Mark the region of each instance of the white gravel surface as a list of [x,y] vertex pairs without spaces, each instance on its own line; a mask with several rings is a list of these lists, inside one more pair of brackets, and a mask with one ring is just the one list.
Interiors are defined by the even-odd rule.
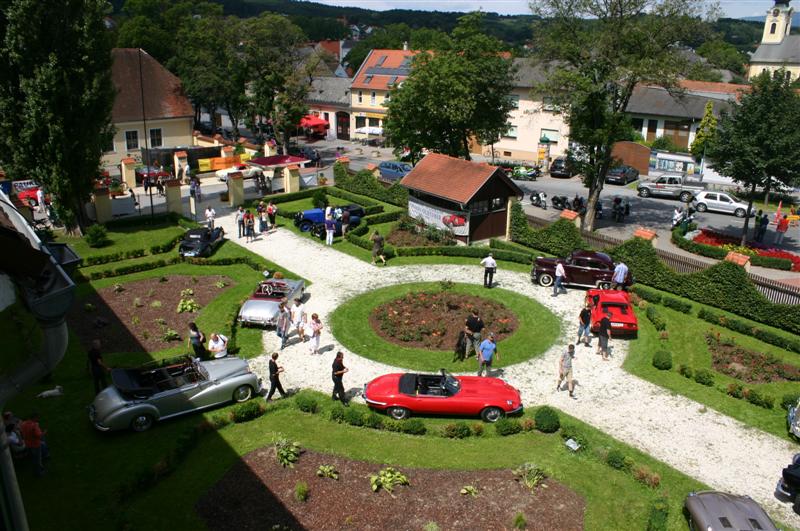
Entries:
[[[567,294],[551,297],[552,291],[532,284],[528,275],[500,270],[495,277],[496,286],[528,296],[541,303],[562,319],[562,339],[540,357],[505,368],[500,376],[519,389],[526,405],[550,404],[639,449],[718,490],[750,495],[784,523],[800,528],[800,518],[789,505],[778,502],[772,493],[783,468],[788,464],[798,447],[630,374],[621,368],[628,349],[625,340],[611,340],[611,361],[604,362],[589,348],[578,345],[574,368],[577,399],[570,399],[566,391],[555,392],[557,361],[566,344],[575,339],[577,317],[586,292],[572,289]],[[318,312],[324,326],[321,344],[323,353],[311,356],[307,343],[301,343],[294,334],[279,359],[287,371],[281,376],[284,388],[312,388],[325,392],[332,391],[331,366],[336,350],[345,351],[345,365],[350,369],[344,378],[345,387],[351,395],[373,378],[397,368],[361,357],[340,345],[327,329],[329,315],[344,301],[358,294],[387,285],[448,279],[455,282],[482,284],[482,268],[478,266],[438,265],[384,267],[372,265],[284,230],[277,230],[249,244],[237,238],[232,214],[217,219],[233,241],[313,282],[306,305],[308,314]],[[252,368],[268,382],[268,355],[278,349],[280,342],[272,330],[264,332],[264,354],[251,360]]]

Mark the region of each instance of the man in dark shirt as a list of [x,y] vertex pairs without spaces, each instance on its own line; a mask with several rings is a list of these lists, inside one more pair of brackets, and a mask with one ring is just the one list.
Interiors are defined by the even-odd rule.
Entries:
[[100,352],[101,343],[99,339],[94,339],[88,352],[88,356],[89,366],[95,389],[96,395],[107,386],[106,374],[110,369],[105,365]]
[[591,309],[589,302],[587,301],[584,308],[581,311],[579,317],[579,324],[578,335],[576,343],[580,343],[583,336],[584,340],[584,344],[590,347]]
[[351,215],[349,209],[343,209],[341,219],[341,227],[342,237],[344,238],[348,229],[350,221],[350,217]]
[[267,402],[271,399],[276,390],[280,393],[281,397],[285,399],[286,394],[279,380],[279,374],[284,372],[284,368],[278,365],[277,360],[280,355],[276,352],[273,353],[269,362],[269,367],[270,389],[266,398]]
[[340,350],[336,355],[336,357],[332,365],[332,378],[334,383],[334,387],[332,397],[333,400],[340,400],[345,406],[347,403],[342,378],[344,373],[348,372],[349,369],[346,368],[343,363],[343,354]]
[[607,361],[609,359],[608,354],[608,343],[611,336],[611,330],[610,313],[605,313],[599,324],[598,337],[599,340],[597,353],[602,354],[602,359]]
[[471,350],[474,350],[477,357],[482,338],[481,333],[484,328],[484,324],[478,313],[477,309],[473,309],[470,316],[465,320],[465,332],[467,336],[465,355],[468,358],[471,354]]

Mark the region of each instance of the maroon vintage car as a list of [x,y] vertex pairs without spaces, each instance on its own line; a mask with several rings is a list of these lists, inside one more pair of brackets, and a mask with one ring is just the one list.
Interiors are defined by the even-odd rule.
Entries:
[[389,374],[378,377],[366,384],[363,397],[371,408],[385,412],[395,420],[402,420],[413,414],[428,414],[466,416],[480,416],[485,422],[495,422],[505,415],[520,412],[523,408],[519,391],[499,378],[470,376],[454,376],[442,369],[440,374],[398,373]]
[[[609,289],[612,284],[612,278],[615,264],[610,256],[601,252],[575,250],[566,259],[537,257],[531,272],[531,281],[546,287],[552,286],[555,278],[555,271],[557,262],[562,262],[566,275],[563,285],[569,285],[605,289]],[[633,284],[634,280],[629,271],[626,279],[625,286]]]

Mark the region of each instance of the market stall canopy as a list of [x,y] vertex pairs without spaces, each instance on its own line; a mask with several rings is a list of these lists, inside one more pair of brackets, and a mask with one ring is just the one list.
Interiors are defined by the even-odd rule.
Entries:
[[364,126],[366,127],[361,127],[354,130],[354,132],[359,134],[376,135],[383,135],[383,127],[368,126]]
[[300,127],[307,127],[311,128],[315,127],[328,126],[328,121],[318,116],[310,115],[305,115],[300,121]]

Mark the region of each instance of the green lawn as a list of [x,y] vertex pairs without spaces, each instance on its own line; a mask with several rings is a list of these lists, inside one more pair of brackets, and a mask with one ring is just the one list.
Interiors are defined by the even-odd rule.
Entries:
[[[374,307],[401,297],[412,291],[438,291],[439,283],[417,283],[392,286],[372,291],[349,300],[339,307],[330,317],[331,332],[344,346],[361,356],[395,366],[418,370],[433,371],[443,368],[453,371],[475,371],[475,360],[453,361],[452,347],[448,345],[446,351],[432,351],[414,348],[404,348],[382,339],[369,325],[368,317]],[[475,295],[504,304],[515,313],[519,321],[517,331],[510,337],[498,343],[499,358],[493,367],[505,367],[539,355],[552,345],[560,333],[560,323],[558,318],[538,303],[528,298],[503,289],[487,290],[477,285],[455,284],[452,289],[456,292]],[[452,325],[459,327],[463,324],[459,322]]]
[[[695,368],[711,369],[711,356],[705,340],[705,333],[713,328],[723,336],[735,338],[736,344],[748,349],[771,354],[784,361],[796,365],[798,361],[797,354],[788,352],[758,340],[712,324],[691,315],[684,314],[657,304],[658,313],[666,320],[669,337],[666,341],[660,339],[659,334],[641,310],[636,309],[639,325],[639,336],[637,341],[630,342],[630,350],[623,367],[629,372],[670,390],[683,395],[749,425],[783,438],[788,438],[786,427],[786,412],[780,408],[781,397],[786,393],[798,392],[798,382],[777,382],[765,384],[748,384],[712,370],[715,377],[715,386],[707,387],[684,377],[677,372],[677,368],[681,363]],[[754,388],[775,398],[775,409],[767,409],[753,405],[746,401],[728,396],[724,391],[729,383],[738,382],[747,387]],[[658,350],[669,350],[674,361],[672,370],[662,371],[652,366],[652,354]]]
[[108,231],[108,235],[112,242],[111,245],[99,248],[91,248],[82,237],[59,235],[55,241],[69,244],[82,258],[140,249],[146,249],[149,253],[149,248],[154,245],[159,245],[167,243],[179,235],[184,233],[185,229],[174,223],[167,222],[162,224],[155,225],[143,230],[137,227],[126,227]]

